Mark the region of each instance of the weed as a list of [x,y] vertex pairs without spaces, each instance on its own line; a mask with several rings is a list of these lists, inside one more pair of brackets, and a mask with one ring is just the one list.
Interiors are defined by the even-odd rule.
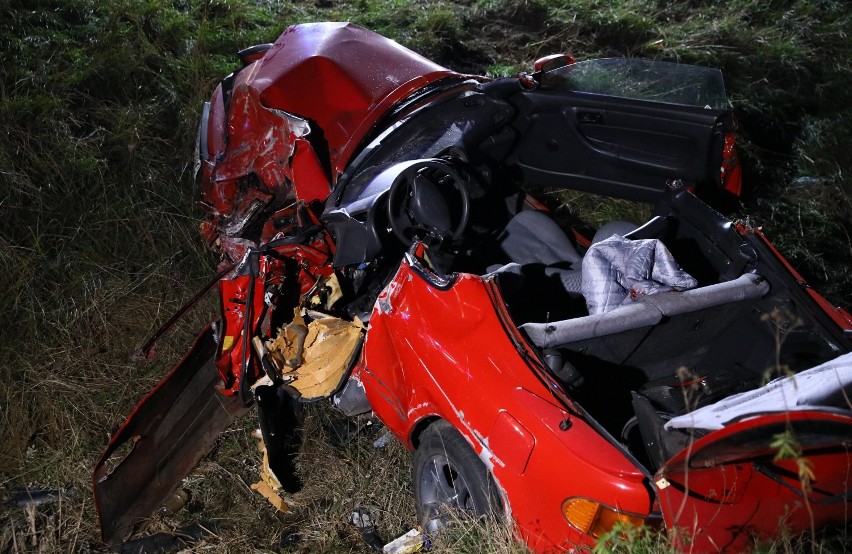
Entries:
[[643,554],[662,554],[676,552],[664,531],[651,529],[645,526],[636,526],[626,523],[619,522],[609,531],[600,537],[592,550],[593,554],[611,554],[620,553]]
[[[840,304],[852,297],[850,221],[852,114],[850,103],[852,45],[846,36],[852,17],[844,2],[663,2],[656,0],[617,2],[514,0],[443,1],[362,0],[278,2],[262,0],[119,0],[11,0],[0,4],[0,181],[0,309],[6,316],[0,330],[0,486],[31,484],[67,489],[60,502],[28,510],[4,508],[0,552],[96,550],[100,545],[90,487],[91,468],[115,427],[183,352],[203,323],[217,312],[212,299],[159,344],[159,360],[147,365],[128,360],[149,334],[212,276],[214,262],[197,237],[197,195],[190,165],[199,109],[217,81],[233,69],[238,49],[274,40],[287,25],[303,21],[351,20],[394,38],[454,69],[503,75],[530,69],[534,58],[565,50],[582,59],[597,55],[633,55],[711,65],[723,68],[743,130],[742,153],[750,194],[741,209],[757,217],[817,288]],[[280,516],[246,487],[258,470],[250,416],[238,421],[186,483],[204,514],[217,520],[221,530],[198,548],[236,552],[277,547],[285,536],[299,535],[302,551],[348,551],[361,548],[360,539],[347,522],[349,509],[357,502],[378,506],[387,539],[416,525],[408,483],[407,452],[398,443],[377,451],[365,437],[338,452],[324,445],[321,407],[309,408],[304,459],[305,490],[293,499],[294,513]],[[630,206],[602,207],[595,198],[567,195],[552,198],[592,227],[604,219],[645,219]],[[441,543],[446,550],[516,552],[504,529],[467,529]],[[154,517],[149,530],[170,529],[200,516],[186,509],[177,515]]]
[[469,518],[453,520],[432,538],[432,552],[443,553],[451,553],[462,552],[470,554],[524,554],[530,552],[527,548],[516,540],[513,530],[506,522],[487,517],[483,517],[472,520]]

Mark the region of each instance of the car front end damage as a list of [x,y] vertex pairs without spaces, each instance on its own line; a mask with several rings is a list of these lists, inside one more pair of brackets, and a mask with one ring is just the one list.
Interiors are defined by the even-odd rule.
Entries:
[[[274,43],[241,52],[242,68],[222,81],[204,108],[199,133],[198,174],[206,216],[201,233],[221,256],[219,287],[221,319],[203,332],[189,353],[127,419],[96,466],[94,487],[105,541],[120,542],[180,483],[234,418],[256,404],[269,467],[285,490],[297,490],[298,403],[328,399],[346,415],[372,413],[414,453],[414,486],[420,519],[430,532],[442,524],[448,505],[478,514],[504,515],[532,550],[549,553],[591,544],[623,525],[665,527],[684,551],[738,550],[785,527],[795,532],[849,522],[852,318],[810,289],[758,230],[727,220],[702,201],[740,192],[733,127],[719,72],[640,60],[575,63],[567,55],[543,60],[532,75],[494,81],[457,74],[366,30],[348,24],[320,23],[291,27]],[[638,226],[615,221],[592,236],[562,228],[525,189],[531,186],[569,188],[658,204],[650,221]],[[795,406],[789,402],[734,413],[728,405],[741,395],[766,395],[798,385],[796,379],[829,381],[829,388]],[[716,413],[712,425],[698,415]]]

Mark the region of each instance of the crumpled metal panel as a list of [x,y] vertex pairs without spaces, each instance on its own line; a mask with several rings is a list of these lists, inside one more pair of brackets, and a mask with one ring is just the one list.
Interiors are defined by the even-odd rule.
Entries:
[[378,122],[398,103],[425,86],[446,77],[459,75],[377,34],[347,23],[316,23],[293,26],[287,29],[273,46],[260,57],[224,80],[215,90],[202,120],[199,164],[203,203],[210,215],[202,225],[202,233],[212,245],[217,239],[238,238],[257,239],[248,232],[261,214],[278,209],[295,199],[305,201],[324,200],[357,149]]
[[[667,528],[672,530],[683,548],[692,552],[739,552],[753,546],[754,538],[769,539],[777,535],[779,524],[788,529],[796,531],[842,524],[849,518],[849,487],[852,458],[848,445],[852,421],[850,415],[815,410],[773,413],[742,420],[696,440],[664,464],[655,475],[655,485]],[[778,448],[771,445],[784,432],[791,433],[801,443],[802,457],[776,458]],[[809,481],[799,477],[799,464],[804,459],[812,476]]]
[[314,122],[323,133],[329,147],[332,168],[342,174],[353,151],[373,126],[395,103],[421,88],[439,79],[457,74],[384,37],[353,24],[325,22],[292,26],[285,31],[263,58],[251,85],[259,94],[263,105],[282,110]]
[[103,539],[111,544],[125,539],[139,523],[150,515],[210,450],[218,436],[246,409],[238,397],[222,395],[218,390],[221,381],[213,361],[216,350],[213,328],[209,325],[199,336],[192,348],[167,377],[147,396],[143,399],[116,434],[96,465],[93,483]]
[[[482,277],[461,273],[444,280],[430,271],[423,260],[409,256],[377,299],[370,321],[360,378],[375,415],[408,447],[413,449],[418,425],[435,417],[446,420],[464,436],[488,468],[504,494],[504,500],[519,533],[537,552],[553,551],[566,539],[575,544],[592,544],[589,539],[567,525],[559,509],[567,491],[588,498],[619,498],[619,508],[636,513],[648,513],[651,505],[643,474],[585,421],[556,400],[554,387],[543,380],[532,359],[518,351],[524,347],[513,339],[512,332],[498,313],[502,302],[492,284]],[[464,344],[465,348],[447,348],[452,344]]]

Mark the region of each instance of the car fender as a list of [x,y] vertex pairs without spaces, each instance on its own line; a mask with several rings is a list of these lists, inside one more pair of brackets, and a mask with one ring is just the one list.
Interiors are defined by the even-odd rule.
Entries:
[[652,504],[646,476],[588,423],[555,398],[524,357],[497,312],[487,279],[464,273],[441,278],[410,255],[379,296],[372,313],[364,351],[364,369],[360,376],[373,411],[408,448],[413,449],[424,422],[441,417],[458,430],[481,458],[504,493],[506,509],[524,539],[540,553],[575,543],[593,544],[593,540],[568,526],[561,512],[562,501],[573,495],[594,498],[633,513],[648,514]]

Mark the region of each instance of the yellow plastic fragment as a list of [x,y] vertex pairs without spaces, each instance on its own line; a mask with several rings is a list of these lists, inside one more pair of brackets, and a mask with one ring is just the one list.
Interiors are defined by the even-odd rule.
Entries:
[[263,481],[259,481],[250,485],[251,489],[256,491],[267,499],[278,511],[286,513],[290,511],[289,506],[268,484]]
[[305,338],[308,332],[308,328],[299,310],[295,310],[294,317],[291,323],[280,329],[278,336],[269,345],[269,351],[271,359],[277,366],[283,370],[291,369],[300,366],[302,359],[302,354]]
[[[363,325],[360,321],[353,323],[336,317],[326,317],[314,320],[304,327],[304,319],[299,315],[293,322],[282,329],[277,337],[269,345],[269,355],[281,372],[283,378],[306,399],[326,397],[335,390],[349,366],[362,336]],[[305,330],[302,337],[300,326]]]
[[281,483],[270,467],[267,449],[263,441],[261,431],[258,429],[253,432],[253,437],[259,440],[258,445],[258,451],[262,453],[262,464],[260,472],[261,481],[265,483],[274,491],[277,491],[281,489]]
[[230,350],[233,346],[235,341],[235,337],[229,335],[224,337],[223,341],[222,348],[225,351]]
[[269,467],[268,454],[259,429],[253,433],[253,437],[259,440],[258,445],[258,451],[262,453],[263,457],[262,465],[259,473],[261,480],[251,485],[250,488],[256,491],[263,496],[278,510],[282,512],[289,512],[289,506],[277,493],[281,488],[280,482]]
[[417,529],[411,529],[411,530],[383,546],[383,554],[410,554],[421,551],[424,545],[424,541],[422,533]]

